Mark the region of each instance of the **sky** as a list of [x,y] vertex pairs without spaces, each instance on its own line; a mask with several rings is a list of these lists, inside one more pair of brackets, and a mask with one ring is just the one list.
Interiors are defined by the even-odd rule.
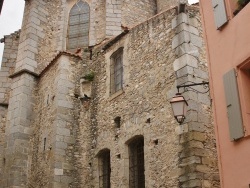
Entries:
[[[5,0],[4,1],[1,14],[0,17],[0,39],[4,37],[4,35],[8,35],[20,29],[21,27],[22,20],[23,14],[25,0]],[[4,45],[3,43],[0,43],[0,66],[2,61],[2,56]]]
[[[4,37],[4,35],[8,35],[20,29],[21,28],[23,13],[25,0],[5,0],[3,5],[2,12],[0,16],[0,39]],[[4,44],[2,43],[0,43],[0,65],[1,65],[3,49],[4,48]],[[199,1],[197,0],[188,0],[189,4],[191,4]]]

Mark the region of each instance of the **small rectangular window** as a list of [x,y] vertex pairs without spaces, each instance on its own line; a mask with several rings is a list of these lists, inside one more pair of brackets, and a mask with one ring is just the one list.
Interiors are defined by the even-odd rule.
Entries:
[[110,151],[108,150],[104,150],[106,151],[102,151],[99,156],[99,188],[110,188],[110,174],[111,170],[110,165]]
[[115,52],[111,57],[110,72],[110,93],[112,94],[120,90],[122,90],[123,86],[123,52],[121,47],[120,49]]
[[141,137],[136,139],[129,144],[129,188],[145,188],[145,183],[144,164],[144,141],[143,137]]

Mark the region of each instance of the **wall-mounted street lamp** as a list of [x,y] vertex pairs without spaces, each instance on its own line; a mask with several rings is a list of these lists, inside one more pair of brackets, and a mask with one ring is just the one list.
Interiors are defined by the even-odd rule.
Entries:
[[[184,97],[182,96],[180,92],[179,93],[180,88],[184,88],[184,91],[189,91],[188,88],[199,93],[204,93],[208,92],[209,91],[209,86],[209,82],[202,82],[200,83],[195,83],[184,85],[177,85],[177,87],[178,93],[172,98],[170,102],[173,112],[175,118],[179,124],[182,124],[184,121],[186,117],[187,109],[188,104]],[[192,86],[197,86],[199,85],[204,85],[202,86],[206,89],[208,89],[206,92],[200,92],[192,88]]]
[[176,96],[173,97],[171,101],[170,101],[173,112],[175,118],[179,124],[182,124],[184,120],[186,115],[187,109],[188,104],[184,97],[179,93],[177,93]]

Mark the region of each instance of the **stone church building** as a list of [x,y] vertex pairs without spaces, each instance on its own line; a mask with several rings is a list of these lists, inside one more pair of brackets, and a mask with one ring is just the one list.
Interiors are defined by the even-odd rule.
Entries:
[[202,39],[201,19],[198,6],[193,5],[179,4],[177,0],[26,0],[22,27],[20,31],[5,36],[1,40],[5,45],[0,74],[0,188],[7,188],[149,188],[189,188],[194,187],[215,188],[219,187],[219,180],[212,114],[209,93],[203,92],[204,88],[199,86],[193,90],[180,90],[189,104],[186,118],[183,124],[179,125],[174,118],[169,101],[177,92],[176,85],[208,81],[207,65],[205,45]]

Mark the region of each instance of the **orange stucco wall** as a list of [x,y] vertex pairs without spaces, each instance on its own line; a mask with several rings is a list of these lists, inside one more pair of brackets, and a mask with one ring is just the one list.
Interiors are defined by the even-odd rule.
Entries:
[[[244,92],[250,94],[250,83],[249,77],[244,77],[240,72],[239,66],[249,61],[250,53],[250,3],[235,16],[232,14],[235,9],[235,4],[230,0],[225,0],[227,8],[227,13],[230,21],[220,30],[216,30],[212,5],[212,0],[200,0],[201,13],[203,17],[204,37],[206,41],[209,62],[211,95],[213,100],[215,121],[215,126],[220,169],[221,183],[221,188],[249,188],[250,182],[250,117],[249,109],[250,95],[244,95]],[[243,122],[246,130],[246,134],[244,138],[237,141],[231,142],[229,136],[229,131],[224,90],[223,81],[223,75],[233,68],[236,68],[240,75],[237,77],[239,86],[241,104],[244,121]],[[246,80],[249,81],[247,84]]]

